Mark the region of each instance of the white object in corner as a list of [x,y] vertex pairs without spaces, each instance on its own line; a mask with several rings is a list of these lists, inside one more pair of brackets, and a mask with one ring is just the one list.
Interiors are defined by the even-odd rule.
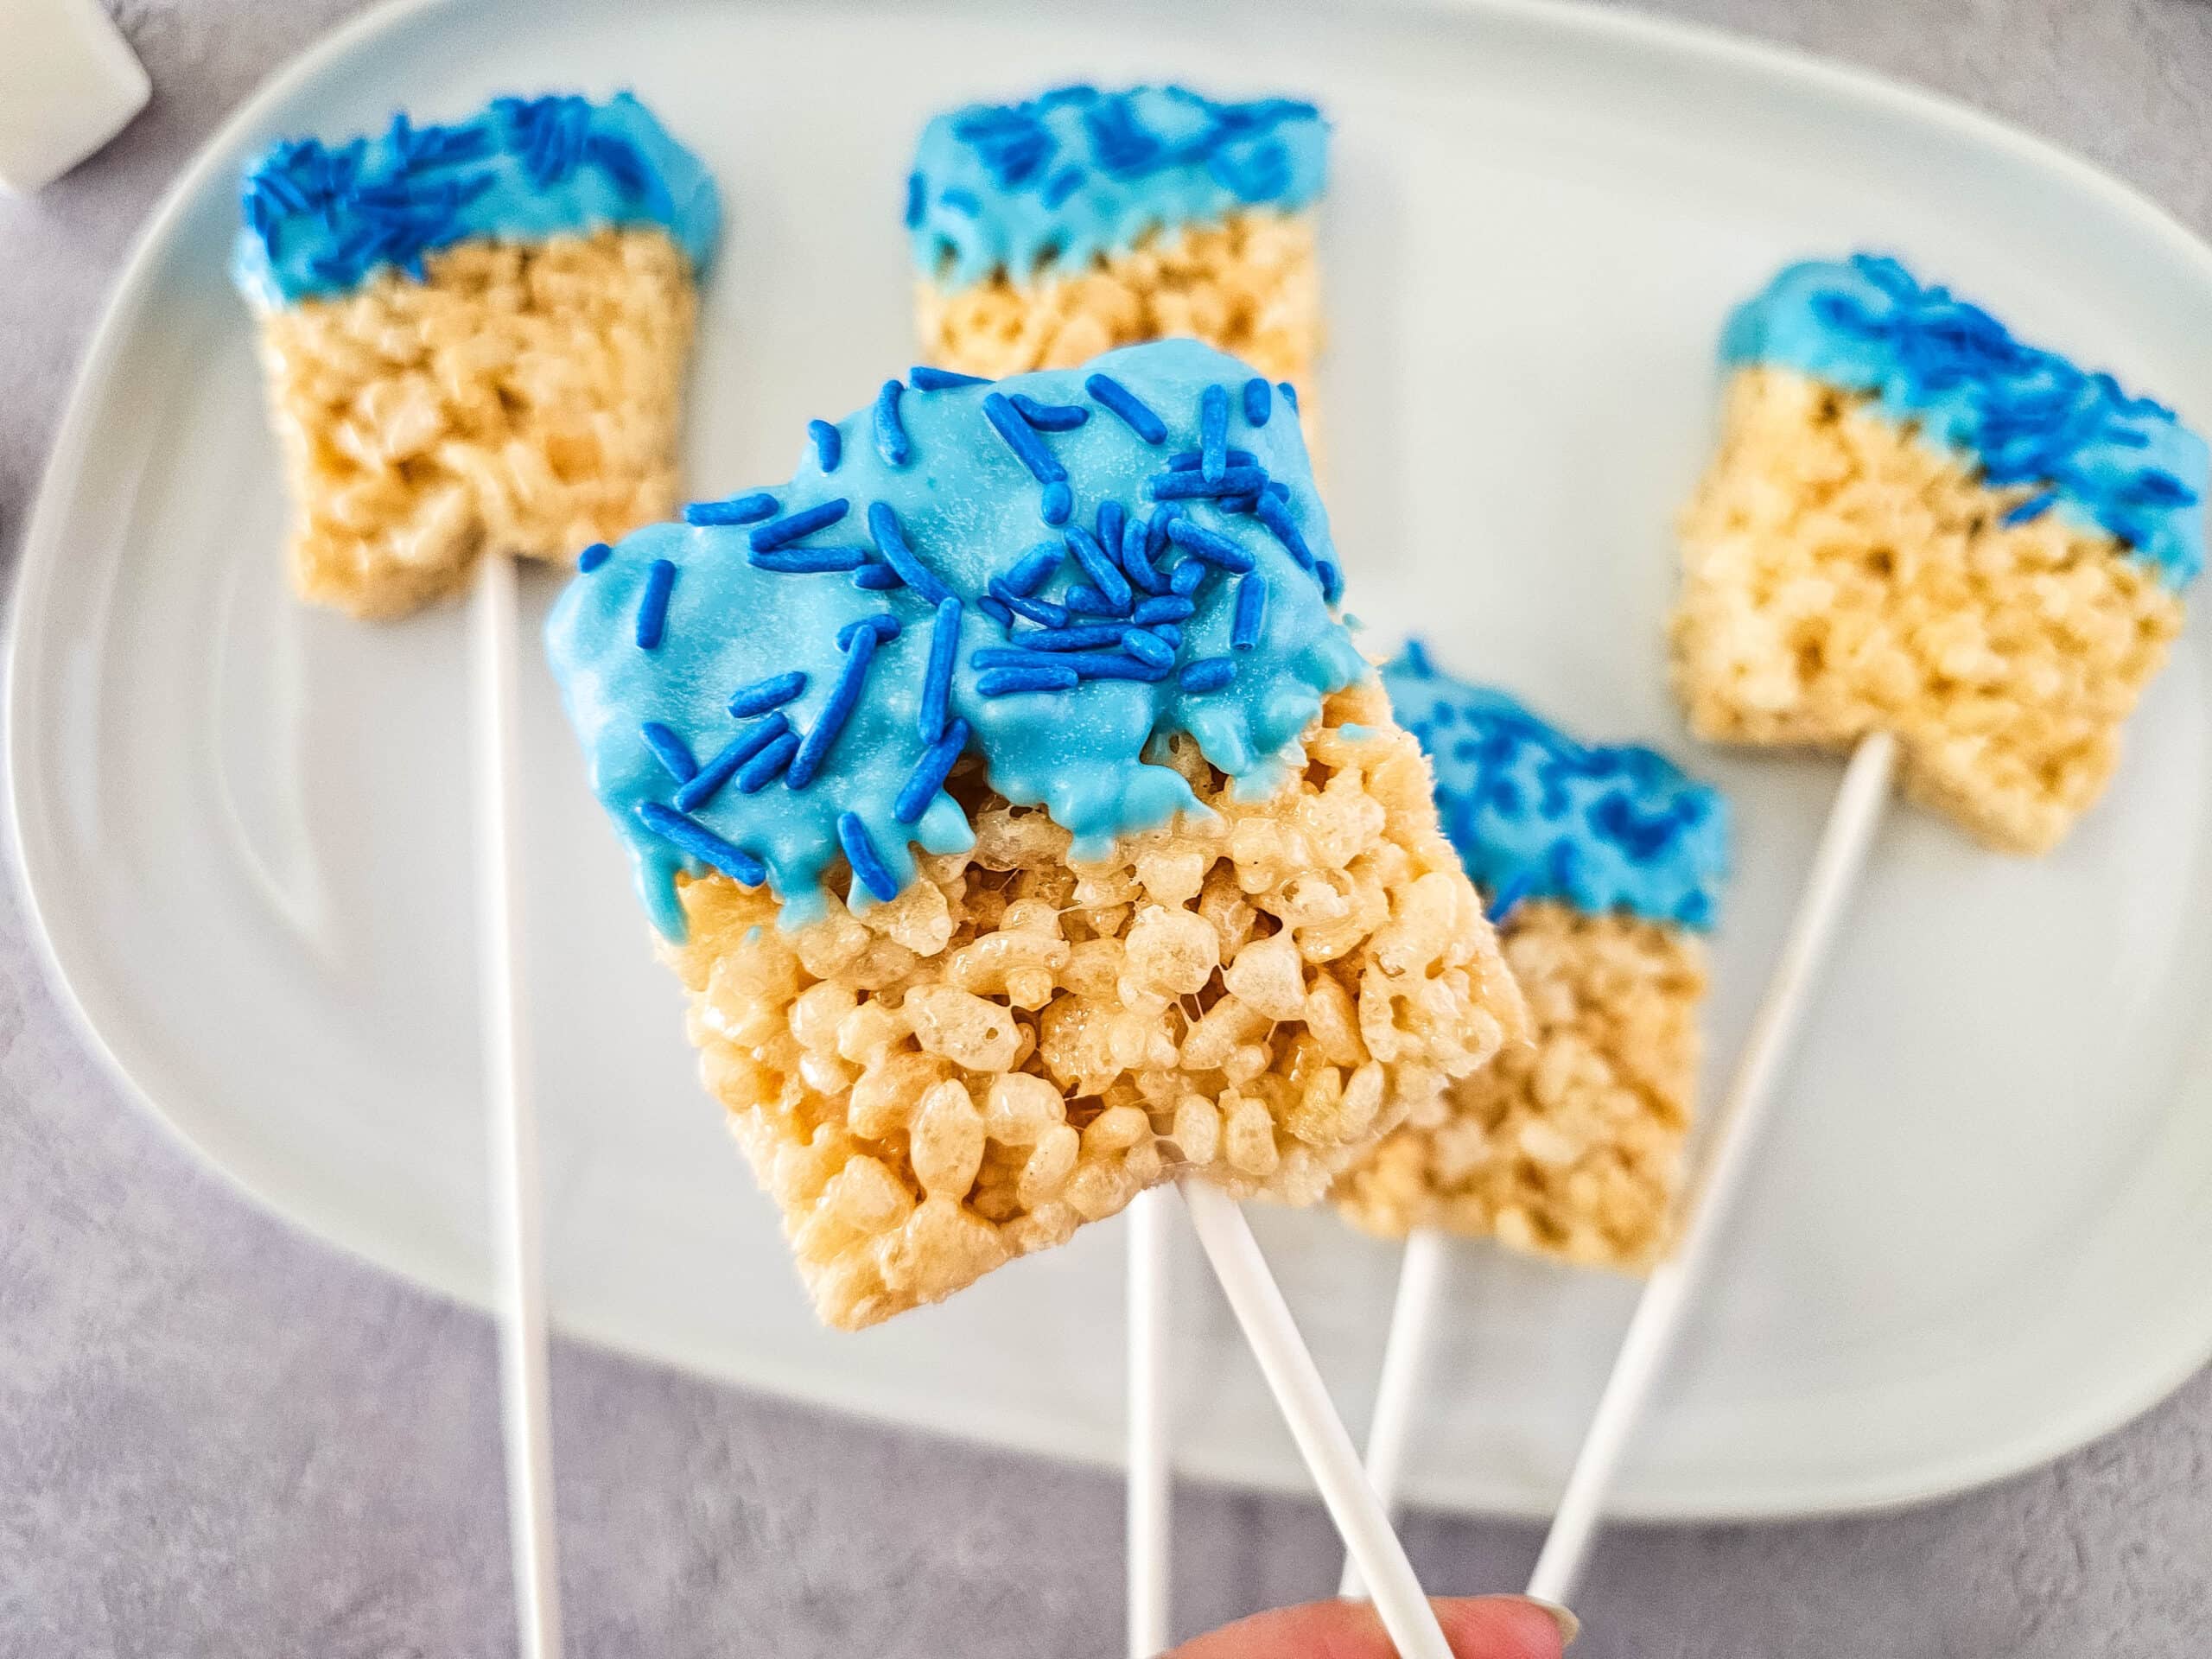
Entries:
[[0,188],[27,194],[37,190],[100,149],[145,105],[151,93],[149,78],[98,0],[0,0],[0,37],[9,43],[0,58]]

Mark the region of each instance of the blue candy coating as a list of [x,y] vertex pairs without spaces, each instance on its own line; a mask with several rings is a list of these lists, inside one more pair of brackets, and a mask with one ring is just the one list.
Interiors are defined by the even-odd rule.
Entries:
[[1728,866],[1729,813],[1719,791],[1690,779],[1662,755],[1641,747],[1588,747],[1550,726],[1503,692],[1457,680],[1436,670],[1421,644],[1413,641],[1382,673],[1394,710],[1431,759],[1440,821],[1472,881],[1494,900],[1514,895],[1559,899],[1592,915],[1616,911],[1702,931],[1713,925]]
[[1325,186],[1328,125],[1312,104],[1280,98],[1224,104],[1176,85],[1109,92],[1075,85],[1020,104],[970,105],[938,117],[924,130],[910,179],[906,219],[916,271],[947,290],[965,289],[1003,271],[1015,280],[1085,269],[1097,257],[1127,251],[1148,233],[1216,222],[1252,207],[1296,212],[1317,200]]
[[245,222],[232,245],[232,278],[251,303],[267,308],[350,291],[384,269],[397,267],[420,278],[424,254],[474,238],[529,242],[613,227],[661,226],[685,252],[697,277],[710,264],[721,225],[720,194],[702,162],[674,140],[637,99],[623,92],[601,105],[574,96],[498,99],[458,124],[415,127],[403,112],[380,137],[359,137],[334,146],[312,137],[282,141],[261,154],[246,171],[240,197]]
[[2083,527],[2101,529],[2152,565],[2169,587],[2182,588],[2202,569],[2204,555],[2203,500],[2212,482],[2212,459],[2202,439],[2160,404],[2126,394],[2109,374],[2085,371],[2063,357],[2018,341],[1995,317],[1939,286],[1923,286],[1896,259],[1861,253],[1845,260],[1794,264],[1731,315],[1720,346],[1725,365],[1781,365],[1872,397],[1884,416],[1915,424],[1927,440],[1970,460],[1991,486],[2047,485],[2054,508]]

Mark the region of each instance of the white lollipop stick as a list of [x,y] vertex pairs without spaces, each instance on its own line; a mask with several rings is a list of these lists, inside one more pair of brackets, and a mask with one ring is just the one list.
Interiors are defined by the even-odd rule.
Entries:
[[1890,734],[1878,733],[1861,740],[1850,760],[1815,854],[1802,897],[1716,1118],[1701,1176],[1686,1200],[1687,1230],[1675,1254],[1652,1273],[1641,1295],[1529,1580],[1529,1596],[1567,1605],[1578,1584],[1612,1479],[1669,1355],[1691,1299],[1708,1276],[1733,1198],[1750,1166],[1750,1152],[1765,1117],[1780,1065],[1796,1035],[1839,920],[1850,900],[1890,795],[1897,748]]
[[[1386,1514],[1395,1509],[1410,1424],[1436,1314],[1448,1245],[1444,1233],[1425,1227],[1411,1233],[1404,1248],[1363,1462],[1368,1479]],[[1340,1580],[1339,1595],[1349,1599],[1365,1594],[1359,1564],[1348,1553]]]
[[1178,1185],[1205,1250],[1335,1525],[1367,1583],[1375,1608],[1402,1659],[1452,1659],[1450,1648],[1383,1508],[1366,1478],[1351,1441],[1240,1208],[1226,1193],[1201,1181],[1187,1179]]
[[1172,1487],[1166,1414],[1169,1286],[1169,1217],[1166,1194],[1156,1189],[1140,1193],[1128,1207],[1128,1306],[1127,1643],[1129,1659],[1150,1659],[1167,1648],[1170,1632]]
[[501,1278],[500,1346],[509,1521],[522,1659],[558,1659],[562,1647],[550,1460],[547,1344],[537,1127],[527,1065],[520,882],[516,857],[520,799],[516,574],[511,558],[494,553],[480,559],[474,610],[477,693],[479,882],[482,900],[480,963],[486,1089],[491,1134],[493,1215]]

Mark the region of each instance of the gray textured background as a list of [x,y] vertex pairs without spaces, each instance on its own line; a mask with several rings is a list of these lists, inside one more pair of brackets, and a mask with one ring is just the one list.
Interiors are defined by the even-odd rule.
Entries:
[[[12,885],[0,883],[0,1656],[223,1656],[223,1659],[406,1659],[512,1653],[491,1332],[485,1321],[356,1266],[240,1203],[125,1103],[83,1052],[41,980]],[[566,1608],[577,1656],[1105,1656],[1119,1651],[1119,1488],[1109,1478],[849,1424],[569,1345],[554,1359]],[[1626,1529],[1607,1539],[1581,1600],[1589,1659],[1797,1656],[2202,1656],[2212,1643],[2211,1372],[2130,1427],[2029,1478],[1909,1514],[1810,1525]],[[2212,7],[2186,0],[1669,0],[1653,8],[1782,39],[1939,88],[2068,143],[2212,233]],[[223,114],[355,0],[111,0],[155,80],[154,104],[110,150],[30,203],[0,199],[0,550],[9,569],[71,374],[121,257],[155,196]],[[1314,1505],[1191,1491],[1179,1505],[1179,1632],[1331,1588],[1338,1553]],[[1408,1542],[1432,1587],[1470,1592],[1517,1583],[1534,1558],[1531,1529],[1415,1518]]]

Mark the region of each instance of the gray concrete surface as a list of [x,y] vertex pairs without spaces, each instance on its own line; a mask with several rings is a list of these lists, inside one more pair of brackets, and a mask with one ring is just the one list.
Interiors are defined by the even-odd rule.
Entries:
[[[435,1659],[512,1653],[491,1334],[484,1320],[364,1269],[240,1203],[127,1105],[80,1046],[42,982],[13,888],[0,882],[0,1656]],[[561,1347],[555,1377],[568,1618],[575,1655],[1086,1658],[1119,1652],[1120,1494],[1109,1478],[848,1424],[570,1345]],[[2182,1659],[2212,1647],[2212,1373],[2129,1427],[2030,1477],[1912,1513],[1815,1524],[1627,1529],[1606,1540],[1582,1602],[1588,1659],[2108,1655]],[[2212,232],[2212,8],[2188,0],[1662,0],[1655,9],[1778,38],[1935,86],[2070,144]],[[354,6],[351,0],[114,0],[156,85],[152,107],[109,151],[34,202],[0,201],[0,548],[11,558],[71,374],[120,258],[153,198],[202,137],[271,67]],[[1187,1634],[1261,1606],[1327,1592],[1337,1560],[1327,1523],[1311,1503],[1190,1491],[1180,1503],[1177,1628]],[[1467,1591],[1517,1582],[1534,1556],[1532,1529],[1416,1516],[1408,1539],[1430,1585]]]

